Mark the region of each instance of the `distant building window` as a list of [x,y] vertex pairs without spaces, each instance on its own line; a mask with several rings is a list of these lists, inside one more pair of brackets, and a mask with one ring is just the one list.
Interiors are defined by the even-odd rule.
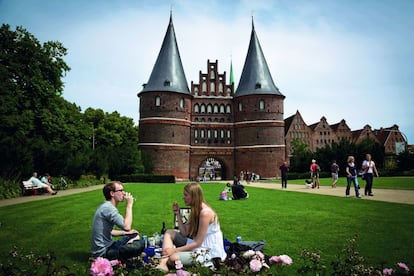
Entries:
[[262,99],[260,100],[259,101],[259,110],[264,110],[265,108],[265,103],[263,99]]
[[261,87],[261,83],[256,83],[255,88],[256,89],[261,89],[262,85]]
[[180,104],[180,108],[184,108],[184,106],[185,102],[183,98],[181,98],[180,101],[179,106]]
[[201,113],[206,113],[206,107],[203,103],[201,106],[201,111],[200,109]]
[[207,113],[212,113],[212,106],[213,105],[209,104],[207,106]]
[[169,80],[165,80],[164,82],[164,86],[171,86],[171,82]]
[[218,106],[216,103],[213,108],[213,113],[217,114],[219,111],[218,110]]
[[160,106],[160,96],[156,96],[155,99],[155,106]]
[[222,94],[223,92],[223,83],[220,82],[219,85],[219,93]]
[[229,114],[231,113],[231,105],[227,104],[229,105],[226,105],[226,113]]
[[202,84],[202,92],[205,93],[207,89],[206,88],[206,84],[204,81]]
[[216,83],[212,82],[210,84],[210,92],[215,92],[215,84]]
[[195,104],[194,108],[194,112],[197,113],[199,113],[199,105],[197,104]]
[[243,107],[241,102],[239,102],[238,105],[238,110],[241,111],[242,111]]
[[220,105],[220,113],[224,114],[225,112],[225,107],[222,103],[222,105]]
[[194,131],[194,137],[197,138],[198,138],[198,131],[196,128]]

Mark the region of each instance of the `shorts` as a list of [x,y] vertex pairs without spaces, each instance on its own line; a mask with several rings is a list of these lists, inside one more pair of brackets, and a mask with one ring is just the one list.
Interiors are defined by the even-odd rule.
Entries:
[[333,181],[334,180],[338,180],[338,173],[331,173]]
[[[193,240],[188,238],[184,236],[179,232],[178,231],[175,235],[173,242],[176,247],[181,247],[193,242]],[[178,254],[182,264],[186,266],[193,264],[194,260],[192,251],[186,251],[182,252],[178,252]]]

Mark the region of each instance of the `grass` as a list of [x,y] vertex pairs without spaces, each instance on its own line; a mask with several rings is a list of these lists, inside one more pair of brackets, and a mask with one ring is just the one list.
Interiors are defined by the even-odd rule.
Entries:
[[[377,265],[384,261],[390,266],[399,261],[407,263],[409,267],[414,267],[413,235],[414,229],[414,205],[358,200],[336,197],[276,190],[272,190],[249,187],[250,199],[239,201],[219,201],[218,196],[225,185],[213,183],[202,184],[206,200],[217,211],[224,237],[234,242],[236,235],[241,235],[244,240],[266,240],[265,254],[270,255],[286,254],[292,257],[294,263],[287,271],[295,272],[300,267],[300,255],[302,248],[321,253],[322,260],[328,267],[349,239],[356,233],[359,237],[358,242],[360,255],[365,256],[368,264]],[[6,254],[13,246],[42,253],[50,251],[55,252],[60,262],[83,268],[88,268],[89,246],[92,218],[96,208],[103,200],[101,189],[63,197],[50,197],[50,199],[19,204],[0,208],[0,245],[0,256]],[[182,189],[185,184],[125,184],[125,189],[138,198],[133,208],[134,212],[133,227],[150,236],[155,232],[159,232],[164,220],[168,228],[173,226],[173,216],[171,205],[174,200],[182,204]],[[374,187],[381,185],[393,185],[392,181],[381,184],[382,178],[375,179]],[[118,207],[123,214],[125,205],[121,203]],[[397,185],[410,186],[399,181]],[[328,180],[325,185],[331,185]]]

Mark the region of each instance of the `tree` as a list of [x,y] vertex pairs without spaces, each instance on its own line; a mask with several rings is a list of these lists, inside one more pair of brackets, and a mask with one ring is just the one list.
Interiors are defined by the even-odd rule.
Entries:
[[26,172],[41,164],[49,155],[50,150],[56,145],[55,135],[61,127],[55,122],[59,115],[57,111],[64,85],[61,79],[71,69],[61,58],[66,55],[66,50],[61,43],[50,41],[42,44],[31,34],[21,27],[17,27],[15,31],[10,30],[10,25],[3,24],[0,29],[0,101],[1,105],[0,112],[0,149],[3,154],[3,158],[0,162],[0,175],[7,178],[14,177],[19,177],[22,172]]

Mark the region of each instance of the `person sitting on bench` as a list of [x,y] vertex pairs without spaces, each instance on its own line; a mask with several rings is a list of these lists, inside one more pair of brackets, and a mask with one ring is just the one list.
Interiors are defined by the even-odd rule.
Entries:
[[33,172],[33,173],[32,177],[27,181],[29,181],[36,187],[40,187],[45,189],[48,193],[52,195],[56,195],[57,193],[57,191],[52,190],[52,188],[48,185],[40,181],[37,176],[38,176],[37,172]]

